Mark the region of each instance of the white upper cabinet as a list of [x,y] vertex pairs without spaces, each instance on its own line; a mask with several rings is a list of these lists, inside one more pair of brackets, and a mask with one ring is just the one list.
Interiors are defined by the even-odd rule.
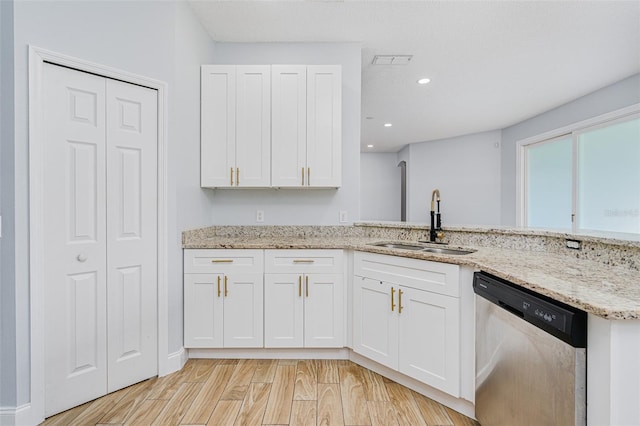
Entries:
[[271,125],[270,108],[271,96],[270,65],[203,65],[201,71],[201,187],[270,187]]
[[341,80],[341,66],[337,65],[202,65],[201,152],[201,186],[210,188],[263,187],[285,187],[300,188],[307,187],[336,188],[341,186],[342,117]]
[[276,187],[340,187],[341,181],[341,67],[336,65],[307,66],[301,65],[273,65],[272,73],[272,185]]
[[306,185],[312,187],[339,187],[341,183],[341,152],[342,148],[341,133],[341,104],[341,67],[332,65],[307,66],[307,176]]
[[306,120],[307,96],[306,73],[307,67],[303,65],[273,65],[272,70],[272,156],[273,160],[272,177],[272,186],[285,187],[296,187],[307,186],[307,165]]

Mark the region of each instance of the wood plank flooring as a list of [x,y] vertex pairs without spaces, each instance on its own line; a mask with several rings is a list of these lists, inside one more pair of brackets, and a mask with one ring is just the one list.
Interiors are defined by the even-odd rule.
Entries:
[[131,425],[284,425],[307,426],[353,425],[364,426],[416,426],[420,425],[457,426],[478,426],[477,422],[462,415],[352,362],[343,360],[211,360],[188,360],[183,370],[161,378],[154,378],[131,386],[46,419],[43,425],[80,425],[84,426]]

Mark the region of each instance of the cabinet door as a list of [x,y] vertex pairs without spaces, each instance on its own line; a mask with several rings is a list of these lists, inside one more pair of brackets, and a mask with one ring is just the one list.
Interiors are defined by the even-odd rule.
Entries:
[[304,347],[329,347],[336,348],[344,346],[344,317],[343,302],[344,298],[343,285],[343,277],[339,274],[309,274],[304,276]]
[[265,347],[280,348],[303,347],[303,274],[265,274]]
[[307,66],[307,182],[310,187],[339,187],[341,183],[341,155],[342,145],[341,138],[342,134],[341,123],[341,67],[334,65],[324,65],[320,66]]
[[225,275],[226,286],[223,281],[224,311],[224,347],[238,348],[255,347],[263,347],[263,274],[252,273],[246,274],[238,273]]
[[278,187],[300,187],[306,185],[306,100],[306,65],[273,65],[271,69],[272,77],[272,106],[271,110],[272,130],[272,185]]
[[222,276],[217,274],[184,274],[184,343],[186,348],[219,348],[223,346],[223,311]]
[[201,187],[232,187],[232,179],[231,175],[235,166],[236,120],[236,67],[232,65],[203,65],[201,69]]
[[270,187],[271,146],[270,87],[270,66],[247,65],[245,66],[237,66],[236,83],[236,134],[235,157],[235,181],[237,187]]
[[460,392],[459,315],[459,299],[424,291],[401,287],[403,292],[401,300],[402,311],[399,315],[400,350],[399,371],[458,398]]
[[[354,278],[353,347],[354,351],[375,361],[394,369],[398,369],[398,326],[397,305],[397,288],[388,283],[356,276]],[[391,293],[392,287],[395,291],[393,300],[396,304],[392,309],[392,298]]]

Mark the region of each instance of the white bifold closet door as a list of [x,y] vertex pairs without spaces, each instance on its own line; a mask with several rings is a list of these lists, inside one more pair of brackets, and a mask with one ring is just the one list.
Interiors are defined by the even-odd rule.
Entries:
[[44,173],[45,285],[45,414],[49,416],[157,374],[157,91],[46,63],[43,72],[43,114],[45,145]]

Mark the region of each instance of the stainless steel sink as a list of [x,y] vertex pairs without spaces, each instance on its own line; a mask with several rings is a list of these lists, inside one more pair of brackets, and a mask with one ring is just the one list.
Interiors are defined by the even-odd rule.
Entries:
[[456,248],[434,247],[427,246],[418,244],[406,243],[378,242],[378,243],[370,244],[374,246],[395,249],[409,250],[420,251],[428,252],[437,254],[456,255],[464,255],[473,253],[476,250],[469,250]]
[[422,249],[422,251],[440,254],[456,255],[460,255],[471,254],[471,253],[475,252],[475,250],[471,250],[447,248],[426,247]]
[[422,250],[426,247],[419,245],[408,244],[396,243],[373,243],[375,244],[370,244],[372,245],[380,247],[390,248],[394,249],[413,250]]

